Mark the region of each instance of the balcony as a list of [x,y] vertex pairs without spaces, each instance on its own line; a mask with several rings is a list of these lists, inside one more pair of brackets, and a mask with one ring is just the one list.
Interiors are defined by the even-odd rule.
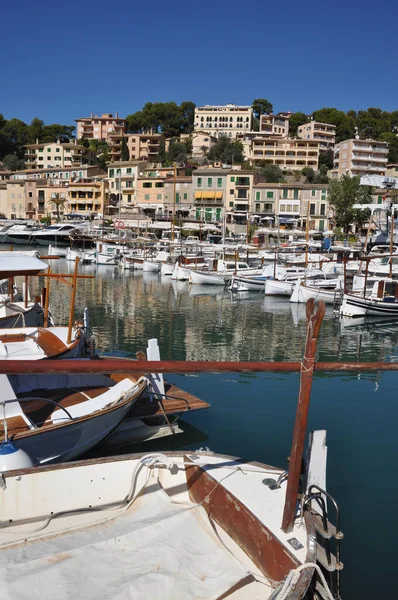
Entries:
[[385,157],[381,157],[373,155],[359,154],[352,153],[352,160],[361,160],[368,162],[382,162],[380,163],[386,164],[387,158]]

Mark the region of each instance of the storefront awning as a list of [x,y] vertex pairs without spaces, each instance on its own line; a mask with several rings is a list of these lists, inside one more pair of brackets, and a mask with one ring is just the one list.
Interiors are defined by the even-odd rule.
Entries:
[[234,204],[237,205],[235,204],[242,205],[248,205],[249,203],[249,201],[247,200],[234,200]]
[[218,199],[222,199],[223,195],[223,192],[219,191],[216,191],[215,194],[215,198]]
[[214,191],[203,191],[202,194],[202,198],[205,199],[214,199],[215,197],[216,192]]
[[195,198],[197,199],[201,199],[202,197],[203,192],[201,191],[195,191]]

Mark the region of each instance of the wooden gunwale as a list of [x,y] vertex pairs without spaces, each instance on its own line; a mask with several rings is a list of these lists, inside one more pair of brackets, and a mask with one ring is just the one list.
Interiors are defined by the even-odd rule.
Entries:
[[54,424],[47,423],[42,426],[35,429],[27,429],[27,431],[18,433],[13,436],[11,431],[9,431],[9,439],[16,440],[23,438],[28,438],[35,435],[39,435],[56,429],[63,429],[94,418],[115,411],[136,399],[145,391],[147,385],[146,381],[142,381],[139,385],[138,390],[133,395],[129,395],[125,398],[110,406],[98,410],[94,412],[76,419]]

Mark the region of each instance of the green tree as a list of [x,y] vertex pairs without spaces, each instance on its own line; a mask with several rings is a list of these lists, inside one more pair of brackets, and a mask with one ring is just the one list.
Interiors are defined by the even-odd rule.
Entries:
[[19,158],[14,154],[7,154],[7,155],[3,157],[2,161],[6,170],[13,171],[21,170],[25,168],[25,164],[24,159]]
[[236,140],[232,141],[228,136],[220,136],[215,144],[210,149],[207,155],[208,160],[211,162],[220,162],[228,164],[240,163],[244,163],[243,144],[239,141]]
[[41,141],[42,137],[42,134],[44,123],[43,121],[36,117],[31,121],[31,123],[28,127],[28,138],[29,142],[27,143],[35,144],[37,140]]
[[48,203],[52,209],[56,211],[57,218],[57,222],[61,221],[60,220],[60,210],[64,211],[65,209],[68,205],[68,201],[66,197],[61,195],[60,193],[53,193],[51,197],[48,201]]
[[24,158],[24,145],[28,144],[29,134],[29,130],[27,125],[22,121],[18,119],[13,118],[5,123],[2,129],[2,134],[4,137],[10,151],[11,152],[16,154],[20,158]]
[[308,122],[308,117],[302,112],[294,112],[296,113],[291,113],[289,121],[289,136],[292,137],[296,137],[297,135],[298,127]]
[[271,114],[273,110],[273,106],[271,102],[270,102],[266,99],[259,99],[261,98],[253,100],[252,107],[255,118],[259,119],[261,115],[266,114]]
[[170,142],[169,148],[166,159],[166,163],[169,165],[175,162],[180,163],[186,163],[188,156],[188,152],[186,144],[177,140],[173,139]]
[[278,165],[269,164],[264,166],[259,169],[260,172],[268,183],[275,183],[280,182],[284,179],[284,174]]
[[388,142],[389,145],[388,162],[394,164],[398,163],[398,138],[396,133],[390,132],[385,132],[380,135],[380,140]]
[[125,136],[123,136],[122,139],[121,143],[120,160],[123,161],[129,161],[130,157],[129,150],[127,145],[127,141]]
[[351,177],[347,174],[342,176],[340,180],[332,180],[329,185],[328,198],[329,204],[333,207],[336,225],[342,228],[346,235],[349,231],[350,227],[353,223],[363,221],[366,215],[361,215],[362,210],[352,208],[356,204],[367,204],[371,202],[372,198],[372,188],[368,186],[361,186],[359,176]]
[[333,168],[334,160],[334,153],[332,149],[329,149],[324,152],[320,152],[319,157],[318,164],[318,168],[321,172],[325,166],[326,170],[326,171]]
[[306,178],[306,183],[311,183],[313,182],[315,177],[315,173],[313,169],[310,167],[304,167],[301,172]]
[[146,126],[145,119],[144,115],[142,111],[137,112],[126,116],[126,125],[128,133],[144,133]]
[[194,102],[188,101],[183,101],[180,106],[182,113],[183,120],[182,123],[182,133],[192,133],[194,129],[194,115],[196,106]]
[[49,143],[56,142],[58,139],[62,142],[69,142],[74,136],[75,130],[75,126],[70,126],[58,124],[53,124],[49,125],[44,125],[42,129],[42,133],[40,139],[40,143]]

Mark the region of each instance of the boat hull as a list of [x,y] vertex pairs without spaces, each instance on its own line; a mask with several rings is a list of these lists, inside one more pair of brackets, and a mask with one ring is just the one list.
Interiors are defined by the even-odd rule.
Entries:
[[295,283],[296,282],[285,281],[281,281],[273,279],[267,279],[265,283],[264,289],[265,295],[287,296],[291,296]]
[[348,294],[344,294],[343,301],[340,310],[340,314],[344,316],[350,317],[377,316],[398,319],[398,302],[388,302],[381,300],[360,297]]
[[293,303],[306,303],[309,299],[313,299],[317,301],[321,300],[325,302],[325,304],[333,305],[336,299],[336,295],[340,295],[341,291],[336,289],[328,290],[304,285],[302,282],[295,285],[291,296],[289,301]]

